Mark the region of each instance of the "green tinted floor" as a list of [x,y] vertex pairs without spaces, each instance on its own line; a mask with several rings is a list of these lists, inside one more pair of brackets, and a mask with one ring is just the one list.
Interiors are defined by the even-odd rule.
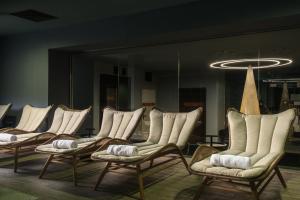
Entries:
[[[48,171],[45,175],[45,179],[38,179],[37,177],[45,161],[45,156],[36,154],[23,157],[20,161],[19,173],[15,174],[12,169],[12,165],[13,159],[9,156],[0,158],[0,200],[37,200],[46,200],[50,199],[59,200],[88,200],[92,199],[115,200],[130,200],[138,197],[137,187],[138,187],[135,174],[126,170],[119,170],[118,173],[110,173],[106,176],[98,190],[94,192],[93,187],[104,164],[92,162],[87,165],[80,167],[78,171],[79,186],[74,187],[72,181],[72,170],[65,165],[51,164]],[[154,174],[145,178],[145,195],[147,200],[192,200],[201,178],[197,176],[189,176],[185,169],[181,163],[176,165],[175,162],[162,166],[152,171]],[[281,187],[277,178],[273,180],[261,197],[261,200],[300,200],[300,192],[299,188],[300,182],[300,171],[289,169],[282,169],[283,174],[286,179],[288,186],[288,190]],[[220,189],[210,188],[206,188],[202,194],[201,199],[210,200],[231,200],[250,199],[249,194],[242,192],[230,192]]]

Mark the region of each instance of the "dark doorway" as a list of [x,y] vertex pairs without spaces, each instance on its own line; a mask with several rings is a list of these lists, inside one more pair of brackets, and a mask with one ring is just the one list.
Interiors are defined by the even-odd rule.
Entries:
[[49,105],[58,105],[62,104],[70,107],[71,106],[70,95],[70,85],[71,63],[71,53],[73,52],[67,52],[56,50],[51,50],[51,48],[48,52],[49,59],[48,78],[48,101]]
[[200,118],[195,129],[192,134],[190,138],[190,143],[193,143],[202,142],[205,140],[206,126],[206,88],[180,88],[179,93],[179,106],[180,112],[188,112],[193,110],[199,107],[203,107],[203,113]]
[[101,74],[100,77],[100,113],[100,123],[102,120],[102,112],[104,108],[108,106],[114,108],[118,110],[124,110],[122,111],[130,110],[131,98],[131,79],[128,77],[124,77],[126,76],[119,77],[115,75],[103,74]]

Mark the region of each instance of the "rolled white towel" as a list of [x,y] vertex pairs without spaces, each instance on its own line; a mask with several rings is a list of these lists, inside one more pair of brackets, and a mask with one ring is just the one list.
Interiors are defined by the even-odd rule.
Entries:
[[212,154],[210,158],[210,165],[219,166],[220,166],[220,154]]
[[120,156],[134,156],[138,154],[138,148],[136,146],[126,145],[109,145],[109,147],[107,149],[107,153],[110,154]]
[[0,141],[3,142],[12,142],[17,141],[17,136],[12,134],[4,133],[0,133]]
[[76,141],[72,140],[54,140],[52,143],[53,148],[60,149],[68,149],[77,148],[78,145],[77,145]]
[[243,169],[249,169],[251,166],[251,161],[249,157],[232,155],[228,155],[212,154],[210,160],[210,164],[216,166],[222,166],[230,168]]

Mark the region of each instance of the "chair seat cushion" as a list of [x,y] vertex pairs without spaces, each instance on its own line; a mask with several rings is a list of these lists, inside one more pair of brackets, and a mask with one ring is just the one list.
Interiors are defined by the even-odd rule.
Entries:
[[106,150],[101,151],[93,153],[92,156],[93,159],[109,161],[114,162],[126,162],[130,163],[131,162],[135,162],[143,159],[159,150],[164,147],[164,145],[154,144],[150,142],[145,142],[141,143],[136,143],[131,145],[139,147],[138,148],[138,155],[134,156],[119,156],[108,154]]
[[94,137],[92,138],[84,138],[74,140],[76,141],[78,145],[77,148],[67,149],[61,149],[53,148],[52,143],[43,145],[39,145],[36,149],[36,151],[46,153],[68,153],[73,152],[79,149],[83,148],[96,141],[99,138]]
[[257,177],[261,175],[266,171],[273,161],[275,161],[277,157],[278,159],[279,154],[277,153],[270,153],[265,155],[254,153],[242,152],[234,150],[229,150],[225,151],[219,153],[225,155],[232,155],[249,156],[251,161],[251,168],[243,170],[244,169],[238,169],[228,168],[220,166],[214,166],[210,164],[210,157],[204,159],[198,162],[195,162],[191,167],[192,170],[196,172],[212,174],[217,175],[221,175],[233,177],[249,178],[253,178]]
[[17,136],[17,140],[12,142],[0,142],[0,146],[3,146],[17,143],[22,142],[26,140],[34,137],[42,133],[27,133],[23,134],[15,135]]

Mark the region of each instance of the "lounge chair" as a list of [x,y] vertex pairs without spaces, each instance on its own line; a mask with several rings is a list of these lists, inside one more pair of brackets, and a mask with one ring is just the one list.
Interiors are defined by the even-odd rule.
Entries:
[[[278,164],[284,153],[285,143],[291,126],[295,116],[295,109],[290,109],[282,113],[270,115],[246,115],[232,109],[228,111],[228,119],[230,135],[230,145],[228,150],[220,152],[213,148],[205,146],[201,146],[195,151],[189,167],[192,174],[203,176],[200,186],[194,199],[199,199],[199,198],[204,187],[216,181],[227,181],[233,184],[243,185],[251,189],[252,195],[254,199],[258,199],[260,195],[275,175],[277,175],[283,186],[286,187],[286,184],[279,170]],[[237,155],[250,157],[251,164],[251,168],[241,169],[231,168],[220,166],[211,165],[210,160],[211,154],[224,154]]]
[[[73,110],[68,108],[64,106],[59,106],[55,111],[52,123],[50,129],[45,132],[37,133],[29,133],[17,134],[17,140],[12,142],[0,142],[0,149],[8,150],[8,152],[14,152],[14,172],[17,172],[18,164],[18,159],[21,147],[23,151],[28,151],[28,150],[32,151],[37,145],[41,144],[54,137],[58,135],[70,135],[75,133],[80,127],[87,115],[90,110],[90,108],[83,110]],[[25,129],[28,130],[30,129]]]
[[11,128],[9,127],[0,129],[0,134],[3,133],[17,134],[30,133],[35,132],[40,126],[47,116],[52,106],[50,106],[43,108],[34,107],[30,105],[25,105],[27,106],[24,106],[22,114],[20,120],[18,124],[15,128]]
[[[140,198],[144,200],[144,192],[143,179],[146,175],[147,170],[157,166],[176,159],[180,159],[185,165],[188,170],[188,165],[181,151],[185,147],[189,137],[191,134],[202,111],[201,107],[191,112],[185,113],[164,113],[154,108],[150,113],[150,134],[148,140],[142,143],[136,143],[130,144],[138,147],[138,154],[134,156],[119,156],[108,154],[107,151],[102,149],[92,154],[91,158],[96,161],[107,162],[107,165],[100,175],[95,187],[95,191],[101,182],[106,174],[111,170],[115,170],[119,168],[125,168],[135,170],[138,177]],[[154,165],[152,160],[169,155],[172,154],[171,159],[159,163]],[[144,169],[140,168],[142,164],[149,161],[150,163],[150,167]],[[111,141],[112,145],[115,141]]]
[[0,123],[5,116],[8,111],[11,107],[12,104],[9,104],[5,105],[0,105]]
[[[91,138],[83,138],[79,139],[73,136],[65,135],[60,135],[50,140],[45,144],[41,145],[36,148],[36,152],[46,154],[50,154],[48,159],[45,164],[40,174],[39,178],[42,178],[47,169],[48,165],[52,162],[58,163],[69,164],[73,167],[73,177],[74,185],[77,186],[77,167],[79,163],[85,161],[90,160],[90,155],[100,147],[105,144],[113,138],[119,139],[116,141],[122,142],[126,141],[131,137],[135,130],[144,112],[144,107],[137,110],[128,112],[118,111],[111,108],[105,108],[103,112],[103,116],[101,128],[100,132],[95,136]],[[58,139],[71,139],[75,140],[78,145],[78,148],[66,149],[59,149],[53,148],[52,144],[53,140],[57,140]]]

